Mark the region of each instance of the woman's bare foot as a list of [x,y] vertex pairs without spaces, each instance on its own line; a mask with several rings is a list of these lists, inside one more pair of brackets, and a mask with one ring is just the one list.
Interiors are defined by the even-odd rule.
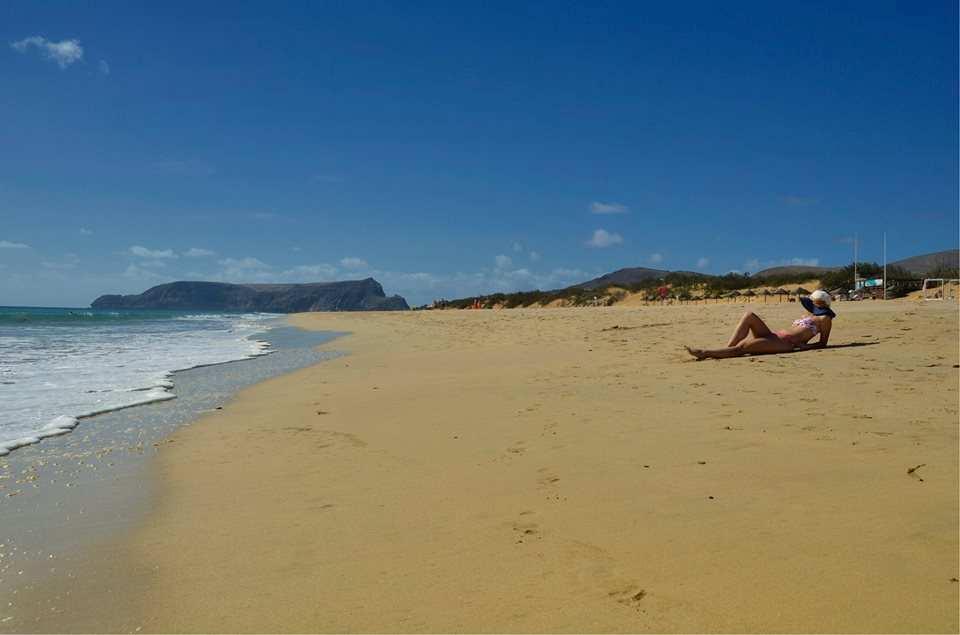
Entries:
[[686,351],[697,359],[697,361],[701,361],[708,357],[702,349],[698,349],[692,348],[685,346]]

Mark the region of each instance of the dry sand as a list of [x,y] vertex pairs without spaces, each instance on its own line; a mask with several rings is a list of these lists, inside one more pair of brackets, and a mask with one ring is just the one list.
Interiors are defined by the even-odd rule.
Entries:
[[[158,502],[140,530],[98,554],[102,574],[89,587],[108,600],[94,620],[76,596],[53,627],[177,631],[627,631],[958,632],[958,323],[955,303],[840,303],[830,344],[867,344],[777,356],[693,363],[680,344],[722,345],[743,308],[730,305],[674,307],[299,315],[292,319],[303,327],[353,332],[328,346],[351,354],[244,390],[225,410],[179,431],[157,457]],[[795,304],[751,305],[776,326],[796,317]]]

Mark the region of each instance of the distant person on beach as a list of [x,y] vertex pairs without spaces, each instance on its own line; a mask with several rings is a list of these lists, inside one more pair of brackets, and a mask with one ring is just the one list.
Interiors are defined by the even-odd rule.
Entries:
[[[817,290],[808,297],[800,298],[800,303],[810,313],[794,321],[789,329],[773,331],[753,311],[748,311],[741,319],[730,340],[725,348],[709,350],[686,347],[687,351],[699,360],[711,358],[718,359],[754,354],[786,353],[798,349],[803,350],[826,347],[833,319],[837,316],[830,308],[832,298],[826,291]],[[813,344],[807,343],[819,333],[819,341]]]

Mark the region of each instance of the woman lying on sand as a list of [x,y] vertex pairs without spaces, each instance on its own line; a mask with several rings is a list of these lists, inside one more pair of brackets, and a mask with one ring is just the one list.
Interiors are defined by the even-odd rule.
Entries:
[[[708,350],[686,347],[687,351],[699,360],[710,358],[719,359],[754,354],[786,353],[798,349],[802,350],[825,347],[829,337],[832,321],[836,315],[830,308],[831,296],[823,290],[817,290],[808,298],[800,298],[800,302],[810,314],[794,321],[790,329],[773,331],[753,312],[749,311],[742,317],[726,348]],[[807,344],[818,333],[820,338],[816,344]]]

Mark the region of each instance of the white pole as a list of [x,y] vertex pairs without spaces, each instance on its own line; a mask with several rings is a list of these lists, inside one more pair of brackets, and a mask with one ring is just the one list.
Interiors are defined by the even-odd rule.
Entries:
[[887,267],[886,244],[886,234],[884,231],[883,236],[883,299],[886,300],[887,298]]
[[854,294],[856,294],[857,290],[858,273],[857,272],[857,235],[855,232],[854,241]]

